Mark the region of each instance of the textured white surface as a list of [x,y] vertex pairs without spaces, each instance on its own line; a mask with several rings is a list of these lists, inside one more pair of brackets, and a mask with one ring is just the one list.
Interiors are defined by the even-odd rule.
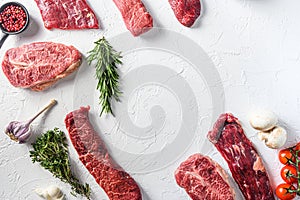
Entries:
[[[256,132],[250,126],[248,122],[248,113],[252,110],[258,108],[265,108],[273,110],[278,116],[281,124],[288,129],[288,141],[286,146],[299,142],[300,96],[299,88],[300,60],[300,22],[299,1],[295,0],[288,1],[276,0],[243,0],[203,1],[204,10],[202,16],[192,28],[183,27],[175,18],[167,1],[157,1],[143,0],[153,17],[155,26],[183,34],[201,47],[209,56],[219,73],[224,90],[224,110],[234,113],[241,121],[248,136],[255,145],[265,161],[274,187],[281,181],[279,174],[280,164],[277,160],[277,150],[268,149],[256,136]],[[80,73],[60,82],[50,89],[39,93],[12,87],[1,71],[0,76],[0,111],[1,115],[0,126],[3,130],[8,121],[27,119],[44,106],[52,98],[56,98],[59,104],[52,109],[47,116],[37,119],[34,124],[35,134],[31,141],[43,131],[56,127],[66,130],[63,121],[66,114],[74,109],[73,98],[78,92],[74,86],[80,79]],[[101,25],[101,30],[68,31],[58,30],[49,31],[44,28],[38,8],[33,0],[18,0],[28,8],[31,18],[29,29],[20,36],[10,36],[0,51],[1,59],[5,51],[9,48],[36,41],[53,41],[76,46],[84,54],[93,47],[93,42],[103,35],[110,39],[126,31],[125,26],[117,9],[112,1],[87,1],[98,15]],[[30,144],[19,145],[13,142],[4,134],[0,134],[0,199],[16,200],[14,199],[28,200],[40,198],[32,191],[38,187],[45,187],[50,184],[58,184],[69,199],[79,199],[69,195],[70,188],[53,177],[37,164],[32,164],[29,156]],[[202,146],[206,134],[211,125],[208,117],[214,117],[209,114],[205,117],[198,113],[199,118],[203,123],[199,122],[194,140],[181,155],[176,157],[176,161],[159,170],[132,174],[142,188],[144,199],[159,200],[176,200],[189,199],[184,190],[177,186],[173,177],[173,173],[178,165],[190,155],[196,152],[202,152],[209,155],[228,171],[226,163],[210,144],[206,143]],[[172,117],[165,120],[166,126],[177,128],[181,116],[180,105],[176,105],[177,101],[168,90],[161,91],[162,87],[154,84],[133,92],[133,98],[129,99],[128,109],[131,119],[137,126],[144,127],[149,124],[149,108],[158,104]],[[107,199],[106,195],[79,161],[73,147],[70,146],[73,168],[82,180],[91,184],[93,193],[93,199]],[[100,120],[95,125],[97,129],[112,132],[101,135],[108,143],[108,147],[114,143],[121,142],[123,138],[115,137],[113,127],[105,123],[112,121],[109,117]],[[187,68],[184,78],[192,88],[198,89],[207,95],[206,88],[197,88],[197,74],[193,77],[192,71]],[[134,55],[125,56],[126,63],[142,62]],[[146,150],[150,152],[158,151],[154,140]],[[152,51],[146,55],[152,57],[162,55],[157,51]],[[97,112],[92,106],[92,114],[94,121],[98,121]],[[133,144],[127,144],[126,151],[134,151]],[[117,161],[126,162],[122,158],[113,152]],[[124,169],[134,172],[135,167],[129,165]],[[179,56],[173,55],[172,62],[176,62]],[[97,94],[91,94],[89,98],[93,99],[97,98]],[[172,133],[168,132],[168,139],[172,140]],[[147,42],[147,36],[142,36],[142,40]],[[180,75],[180,67],[174,71]],[[83,83],[90,87],[95,87],[89,83]],[[170,110],[170,106],[174,107],[174,113]],[[0,0],[1,5],[8,1]],[[161,37],[154,34],[150,37]],[[122,73],[126,73],[126,69],[122,69]],[[205,109],[212,111],[214,107]],[[85,62],[81,67],[87,67]],[[208,100],[206,106],[211,106]],[[194,95],[199,99],[199,94]]]

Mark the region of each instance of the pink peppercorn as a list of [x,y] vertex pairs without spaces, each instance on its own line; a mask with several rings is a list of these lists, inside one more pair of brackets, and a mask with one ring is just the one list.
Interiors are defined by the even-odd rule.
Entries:
[[6,31],[11,32],[15,32],[19,31],[25,26],[26,22],[27,16],[25,12],[22,7],[14,5],[8,5],[0,14],[0,23],[1,25]]

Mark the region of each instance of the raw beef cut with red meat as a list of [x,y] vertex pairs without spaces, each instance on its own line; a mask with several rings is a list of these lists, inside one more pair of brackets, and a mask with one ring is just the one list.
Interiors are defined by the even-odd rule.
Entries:
[[144,5],[141,0],[113,0],[117,7],[121,13],[124,21],[127,28],[134,36],[138,36],[145,32],[149,30],[153,27],[153,20],[151,16],[147,11]]
[[181,24],[188,27],[191,27],[199,16],[200,16],[201,10],[201,1],[199,0],[169,0],[169,4],[170,4],[173,11],[176,17]]
[[88,115],[90,107],[81,107],[81,108],[70,113],[66,116],[65,121],[66,127],[69,133],[70,139],[74,147],[78,154],[81,161],[87,169],[95,179],[97,183],[101,186],[108,196],[110,200],[141,200],[142,198],[140,190],[137,184],[134,179],[117,164],[114,161],[109,154],[105,145],[103,141],[93,127],[89,120],[89,116]]
[[76,29],[95,29],[99,28],[99,26],[97,18],[93,11],[89,6],[85,0],[54,0],[56,1],[50,0],[35,0],[38,7],[42,16],[44,22],[44,26],[48,29],[58,28],[59,29],[69,29],[67,30]]
[[79,51],[75,47],[71,46],[67,46],[63,44],[50,42],[36,42],[34,43],[28,44],[15,48],[9,49],[5,54],[2,63],[2,69],[5,75],[13,86],[17,87],[26,88],[31,88],[32,90],[39,91],[43,90],[49,87],[59,80],[69,75],[73,72],[80,66],[82,57]]
[[235,200],[235,193],[228,181],[228,177],[225,171],[218,164],[208,157],[200,154],[195,154],[190,156],[187,160],[180,164],[175,173],[175,177],[178,185],[186,190],[186,191],[193,200]]
[[220,115],[212,130],[208,134],[208,139],[212,142],[223,157],[227,162],[230,169],[233,177],[235,181],[236,181],[246,200],[274,200],[274,196],[267,172],[263,164],[262,158],[258,154],[256,150],[251,142],[245,135],[241,125],[237,118],[230,113],[226,113],[221,115]]

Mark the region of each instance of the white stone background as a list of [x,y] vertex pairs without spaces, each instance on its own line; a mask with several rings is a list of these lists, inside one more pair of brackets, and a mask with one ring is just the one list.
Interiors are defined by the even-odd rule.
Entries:
[[[154,19],[154,26],[172,30],[182,34],[191,39],[200,46],[209,56],[214,63],[221,77],[225,93],[225,110],[233,113],[241,120],[247,135],[255,145],[265,161],[273,187],[281,181],[279,173],[281,166],[277,158],[278,151],[266,148],[256,137],[256,132],[250,128],[248,121],[248,113],[255,108],[267,108],[273,110],[279,117],[282,124],[287,128],[289,136],[286,146],[292,145],[299,141],[300,97],[299,86],[300,42],[299,38],[300,32],[300,2],[296,0],[287,1],[277,0],[225,0],[221,1],[213,0],[209,1],[203,0],[203,8],[201,17],[192,28],[183,27],[176,19],[167,1],[157,1],[143,0]],[[27,119],[40,109],[52,98],[56,98],[59,103],[47,116],[38,118],[33,125],[36,135],[50,128],[58,127],[65,131],[63,120],[66,114],[74,109],[72,100],[73,94],[74,77],[60,82],[52,88],[44,92],[37,93],[11,86],[1,71],[0,76],[0,110],[1,116],[0,125],[3,129],[9,121]],[[44,28],[38,8],[33,0],[18,0],[29,9],[31,17],[31,22],[27,31],[20,36],[10,36],[0,51],[1,58],[8,48],[35,41],[52,41],[75,45],[83,54],[93,47],[93,42],[103,35],[109,38],[127,31],[119,13],[112,1],[87,1],[97,14],[101,24],[101,30],[68,31],[58,30],[49,31]],[[60,186],[68,199],[81,199],[69,195],[70,187],[54,178],[37,164],[32,164],[29,156],[30,144],[19,145],[9,140],[3,132],[0,136],[0,199],[40,199],[33,191],[37,187],[45,187],[50,184],[56,184]],[[173,163],[167,167],[159,171],[132,175],[140,185],[143,191],[144,199],[159,200],[176,200],[189,199],[184,190],[176,185],[173,174],[177,166],[190,155],[201,151],[201,145],[197,146],[196,139],[189,149]],[[77,155],[70,144],[70,151],[72,159],[72,165],[81,179],[91,184],[94,199],[108,199],[105,194],[77,159]],[[216,152],[210,155],[230,174],[227,165]],[[208,130],[203,130],[203,141]],[[8,1],[0,0],[1,5]]]

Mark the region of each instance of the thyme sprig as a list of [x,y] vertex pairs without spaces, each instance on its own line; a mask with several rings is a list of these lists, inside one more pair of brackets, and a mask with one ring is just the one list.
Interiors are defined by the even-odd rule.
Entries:
[[114,115],[111,104],[111,98],[113,98],[117,101],[119,101],[119,97],[121,93],[119,86],[119,75],[117,69],[117,65],[122,64],[121,59],[122,57],[120,52],[115,51],[106,39],[103,37],[95,42],[95,48],[88,52],[87,62],[90,65],[95,62],[96,73],[96,77],[98,81],[97,88],[100,92],[99,100],[99,104],[101,104],[102,108],[100,115],[101,116],[103,112],[106,113],[110,113]]
[[77,194],[85,196],[88,199],[90,199],[90,189],[89,184],[85,183],[86,185],[80,184],[79,180],[75,177],[71,170],[71,168],[66,140],[65,134],[57,128],[54,128],[54,130],[49,130],[36,139],[36,142],[32,144],[34,150],[30,150],[30,156],[33,162],[33,163],[38,162],[42,167],[46,169],[52,173],[54,177],[58,178],[62,181],[71,185],[72,190],[71,194],[75,196]]

